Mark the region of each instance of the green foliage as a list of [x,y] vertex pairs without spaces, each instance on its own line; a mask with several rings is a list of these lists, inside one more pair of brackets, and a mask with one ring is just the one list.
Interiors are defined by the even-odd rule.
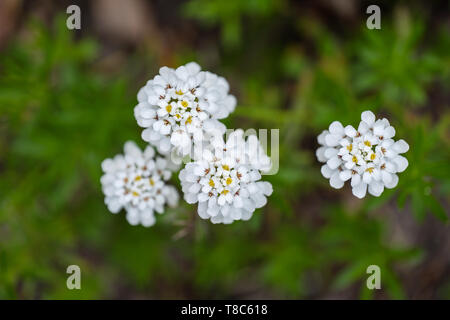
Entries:
[[[237,109],[225,122],[231,128],[280,128],[280,170],[276,175],[266,177],[275,187],[267,207],[256,212],[251,221],[218,227],[197,217],[194,206],[185,204],[158,217],[156,225],[149,229],[127,225],[123,213],[112,215],[105,208],[99,181],[101,160],[120,152],[124,142],[131,139],[143,144],[133,114],[138,84],[138,69],[144,69],[153,52],[133,53],[112,72],[103,70],[98,45],[88,38],[75,41],[61,18],[49,29],[36,22],[30,23],[25,34],[0,55],[0,251],[0,298],[206,298],[278,297],[309,298],[344,291],[356,291],[356,297],[373,298],[373,292],[366,289],[366,267],[372,264],[380,265],[382,272],[383,294],[390,298],[408,297],[397,269],[416,265],[422,261],[424,248],[412,243],[397,243],[390,237],[392,230],[384,212],[389,211],[399,215],[413,214],[419,223],[430,213],[446,222],[450,184],[449,159],[449,114],[445,99],[430,99],[430,90],[435,90],[438,97],[449,88],[448,33],[441,31],[429,42],[424,35],[425,17],[410,18],[407,11],[398,10],[396,18],[383,18],[383,30],[369,31],[364,28],[342,39],[315,18],[302,17],[300,21],[287,10],[284,1],[215,1],[193,0],[185,4],[183,13],[210,26],[220,26],[222,43],[225,49],[217,63],[218,73],[226,76],[239,100]],[[349,199],[350,189],[334,190],[320,174],[320,167],[315,158],[316,136],[334,120],[355,125],[366,108],[387,117],[411,148],[406,155],[410,163],[396,189],[387,191],[379,198]],[[82,291],[66,290],[66,267],[76,263],[82,268]],[[280,19],[290,32],[281,39],[271,36],[261,37],[261,30],[277,35]],[[180,60],[204,56],[192,46],[179,51],[190,52],[189,57],[181,55]],[[150,61],[154,68],[144,75],[149,78],[159,61]],[[448,285],[443,284],[442,295],[448,295]]]
[[280,11],[284,6],[284,1],[270,0],[245,0],[247,1],[233,0],[224,1],[218,0],[194,0],[187,3],[184,10],[187,16],[192,17],[208,25],[220,24],[222,39],[225,45],[236,46],[241,43],[241,35],[244,22],[248,22],[247,18],[250,16],[253,18],[268,18],[276,12]]

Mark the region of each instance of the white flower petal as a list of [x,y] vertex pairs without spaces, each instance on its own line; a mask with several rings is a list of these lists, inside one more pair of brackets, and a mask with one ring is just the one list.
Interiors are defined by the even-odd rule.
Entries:
[[352,188],[352,192],[357,198],[361,199],[365,197],[367,190],[367,183],[366,185],[363,181]]
[[392,148],[398,153],[404,153],[408,151],[409,150],[409,146],[407,142],[406,144],[406,141],[402,139],[399,140],[393,144]]
[[363,111],[361,115],[361,120],[365,122],[368,126],[371,126],[375,121],[375,116],[373,112],[369,111]]
[[342,162],[340,158],[338,156],[334,156],[327,161],[327,165],[333,170],[339,167],[339,166]]
[[384,184],[381,182],[374,180],[372,180],[372,181],[369,185],[368,189],[369,193],[376,197],[380,196],[384,189]]
[[400,156],[395,157],[392,161],[396,164],[397,168],[397,172],[403,172],[408,166],[408,161],[405,157],[398,155]]
[[337,170],[330,178],[330,186],[336,189],[339,189],[343,187],[344,183],[345,182],[341,180],[339,176],[339,172]]

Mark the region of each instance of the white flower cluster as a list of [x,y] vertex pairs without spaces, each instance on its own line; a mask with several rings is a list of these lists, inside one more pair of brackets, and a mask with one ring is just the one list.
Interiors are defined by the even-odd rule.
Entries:
[[211,134],[224,133],[226,128],[218,119],[226,118],[234,109],[236,105],[236,98],[229,94],[229,85],[225,79],[207,71],[202,71],[198,64],[192,62],[175,69],[165,67],[161,68],[158,75],[148,82],[138,93],[138,103],[133,112],[139,125],[144,128],[142,135],[142,139],[157,147],[160,153],[166,154],[174,150],[178,154],[183,156],[189,154],[193,145],[209,139]]
[[143,153],[134,142],[129,141],[124,144],[124,155],[120,154],[111,159],[105,159],[102,163],[102,167],[104,174],[101,178],[102,189],[105,195],[105,202],[109,210],[113,213],[118,213],[123,207],[127,212],[126,217],[129,223],[133,225],[141,224],[146,227],[151,226],[155,223],[155,219],[154,212],[163,213],[165,204],[172,207],[177,206],[178,198],[178,192],[174,187],[166,184],[172,173],[176,168],[168,159],[156,156],[154,149],[148,145]]
[[[226,128],[219,120],[227,117],[236,107],[236,98],[229,94],[229,85],[225,79],[207,71],[202,71],[198,64],[192,62],[175,69],[162,67],[157,75],[138,92],[138,104],[134,109],[134,114],[139,126],[143,127],[142,139],[150,144],[143,153],[133,142],[126,142],[123,154],[103,161],[102,168],[105,173],[101,179],[106,205],[111,212],[118,213],[123,207],[127,212],[127,219],[132,225],[140,224],[151,227],[155,222],[154,212],[163,213],[164,205],[175,206],[178,200],[178,193],[174,187],[166,184],[175,168],[169,157],[179,160],[189,155],[192,160],[179,174],[185,200],[189,203],[198,203],[198,212],[201,218],[210,220],[214,223],[231,223],[236,220],[249,220],[254,211],[267,203],[267,198],[273,191],[270,183],[261,181],[261,172],[269,170],[271,163],[255,135],[245,139],[243,130],[236,130],[225,143],[223,139]],[[154,149],[150,145],[155,146],[164,157],[156,156]]]
[[251,218],[255,209],[263,207],[267,202],[267,198],[272,192],[272,187],[270,183],[261,181],[261,173],[270,169],[271,164],[270,159],[265,153],[256,136],[249,136],[245,141],[242,130],[235,130],[224,143],[223,137],[212,141],[211,150],[204,150],[201,156],[196,160],[187,164],[179,176],[186,201],[192,204],[198,202],[198,215],[204,219],[210,219],[212,223],[231,223],[236,220],[247,220]]
[[404,171],[408,165],[407,159],[401,155],[409,150],[409,145],[402,139],[394,142],[395,130],[385,118],[376,120],[374,114],[370,111],[366,111],[361,114],[361,121],[357,129],[349,125],[344,128],[340,122],[336,121],[330,124],[329,129],[322,132],[318,137],[318,141],[321,146],[317,150],[316,154],[319,161],[325,163],[320,170],[325,178],[330,179],[330,185],[335,189],[343,188],[344,182],[351,179],[352,193],[359,198],[363,198],[367,191],[374,196],[380,196],[385,188],[393,188],[399,183],[397,173]]

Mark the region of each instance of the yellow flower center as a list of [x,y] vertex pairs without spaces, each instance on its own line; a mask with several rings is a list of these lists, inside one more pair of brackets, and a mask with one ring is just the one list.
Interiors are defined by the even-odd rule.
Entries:
[[229,193],[229,190],[224,189],[221,193],[221,194],[225,195]]
[[229,185],[232,183],[232,180],[229,176],[226,180],[226,184]]
[[370,167],[366,169],[367,172],[372,173],[373,173],[374,168],[372,167]]
[[358,162],[358,160],[356,156],[353,156],[352,159],[353,162],[356,163]]
[[137,196],[139,196],[139,193],[138,193],[134,191],[133,190],[132,195],[136,197]]
[[136,176],[135,179],[135,181],[140,181],[141,180],[141,176]]
[[350,153],[351,152],[353,148],[352,145],[353,144],[349,144],[347,147],[347,149]]
[[215,185],[214,181],[211,179],[209,181],[209,185],[212,187],[216,186]]
[[149,180],[151,186],[154,186],[155,183],[153,179],[151,177]]
[[182,101],[181,104],[184,108],[188,107],[188,102],[186,101]]
[[187,124],[191,124],[192,122],[192,116],[189,116],[186,121],[185,123]]
[[166,106],[166,110],[169,114],[171,112],[172,108],[172,106],[170,105],[168,105]]
[[178,90],[174,92],[178,95],[183,95],[183,94],[182,90]]
[[375,153],[373,153],[372,155],[371,153],[370,159],[373,161],[376,157]]
[[371,145],[370,141],[366,141],[368,140],[364,141],[364,144],[369,147],[371,147]]
[[230,169],[228,165],[222,165],[222,168],[227,171],[231,170]]

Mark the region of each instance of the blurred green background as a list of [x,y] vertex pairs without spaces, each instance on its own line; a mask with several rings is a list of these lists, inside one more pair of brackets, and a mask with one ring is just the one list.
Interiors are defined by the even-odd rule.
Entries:
[[[420,299],[450,299],[450,231],[449,227],[450,155],[449,69],[450,63],[449,10],[447,1],[350,1],[236,0],[146,1],[142,0],[54,1],[1,0],[0,9],[0,299],[146,299],[183,298]],[[100,183],[101,160],[121,152],[124,141],[132,139],[144,146],[133,113],[138,89],[164,65],[173,67],[195,60],[205,69],[226,77],[239,102],[235,112],[224,122],[230,128],[280,128],[280,169],[277,175],[267,177],[275,189],[266,207],[258,210],[250,221],[223,226],[198,219],[196,208],[181,201],[180,207],[157,217],[157,224],[151,228],[129,226],[123,214],[111,215],[104,206]],[[332,189],[320,173],[320,164],[315,160],[316,136],[334,120],[357,126],[361,111],[369,109],[389,119],[400,137],[409,142],[408,165],[396,189],[385,191],[380,198],[355,199],[348,186],[340,190]],[[66,7],[77,3],[81,9],[82,30],[70,31],[65,27]],[[381,6],[381,30],[367,30],[365,9],[372,3]],[[366,268],[373,263],[381,267],[381,290],[369,291],[366,287]],[[66,289],[66,267],[72,264],[81,266],[81,290]]]

